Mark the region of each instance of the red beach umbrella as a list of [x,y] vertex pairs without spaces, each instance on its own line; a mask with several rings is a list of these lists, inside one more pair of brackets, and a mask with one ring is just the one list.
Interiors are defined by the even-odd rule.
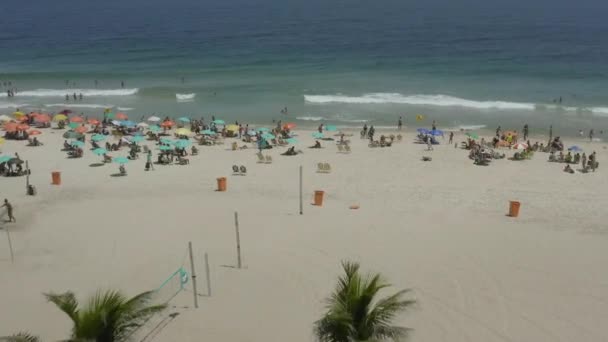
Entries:
[[49,115],[45,114],[38,114],[34,116],[34,121],[40,123],[47,123],[51,121],[51,117]]
[[20,124],[16,126],[17,130],[21,131],[25,131],[29,129],[30,127],[29,125],[25,124]]
[[175,125],[175,123],[171,121],[165,121],[161,123],[161,127],[164,127],[169,128]]
[[28,132],[28,135],[38,135],[42,134],[42,132],[38,130],[32,130]]
[[101,122],[99,120],[95,119],[89,119],[88,122],[90,125],[99,125]]
[[87,132],[88,130],[87,128],[83,126],[79,126],[74,129],[75,132],[83,134]]
[[128,118],[128,116],[126,114],[122,113],[117,113],[115,116],[116,119],[121,120],[127,120]]

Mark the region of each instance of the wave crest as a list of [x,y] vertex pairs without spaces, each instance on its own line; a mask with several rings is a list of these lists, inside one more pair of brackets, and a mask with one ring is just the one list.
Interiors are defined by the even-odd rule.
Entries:
[[182,94],[176,93],[178,94],[175,94],[177,100],[180,101],[191,101],[195,98],[196,94],[197,93]]
[[[107,96],[129,96],[137,94],[139,90],[138,88],[132,88],[128,89],[45,89],[27,90],[15,92],[15,97],[66,97],[64,95],[81,94],[86,97]],[[7,93],[3,93],[3,97],[7,97]]]

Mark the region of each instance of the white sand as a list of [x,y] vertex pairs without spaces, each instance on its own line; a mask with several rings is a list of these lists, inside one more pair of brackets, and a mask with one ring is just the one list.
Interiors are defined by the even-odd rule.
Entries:
[[[566,174],[560,170],[564,165],[546,162],[547,154],[539,153],[530,161],[497,160],[487,167],[474,166],[466,152],[444,144],[427,153],[422,145],[412,144],[412,133],[391,148],[368,149],[366,142],[353,137],[353,154],[338,154],[335,145],[324,142],[325,150],[308,150],[310,133],[300,132],[304,155],[292,157],[279,156],[286,148],[272,149],[273,165],[256,164],[255,150],[227,151],[228,147],[202,147],[189,166],[156,166],[156,171],[144,172],[145,157],[127,165],[128,177],[109,177],[118,170],[117,164],[88,167],[101,159],[87,150],[83,159],[73,161],[60,152],[61,132],[46,131],[40,138],[47,144],[39,148],[24,147],[24,142],[8,141],[2,148],[5,153],[18,152],[33,168],[31,181],[38,189],[38,197],[25,197],[25,178],[0,178],[0,199],[7,197],[14,205],[18,223],[9,224],[17,261],[11,265],[4,232],[0,232],[0,335],[27,329],[49,341],[69,337],[70,321],[42,296],[42,292],[72,290],[82,298],[99,288],[119,288],[131,294],[156,287],[180,265],[187,265],[187,241],[194,242],[200,292],[206,294],[203,252],[210,253],[213,297],[199,297],[200,309],[192,309],[192,292],[182,292],[173,302],[180,315],[157,335],[154,341],[313,341],[312,325],[323,311],[323,298],[332,291],[343,258],[360,261],[364,269],[382,272],[398,288],[411,288],[419,306],[396,322],[415,329],[412,341],[533,341],[608,341],[603,322],[608,318],[607,180],[604,170],[608,157],[606,146],[568,139],[568,145],[576,143],[589,152],[596,149],[601,168],[594,174]],[[233,211],[239,210],[244,270],[221,266],[236,264]],[[305,215],[298,215],[298,165],[304,165]],[[522,201],[520,218],[505,217],[509,199]],[[313,190],[326,190],[325,206],[310,206]],[[217,176],[228,176],[228,192],[220,193],[214,191]],[[331,162],[332,174],[316,174],[316,162]],[[231,176],[232,164],[247,165],[248,176]],[[50,172],[62,171],[63,185],[50,186]],[[432,162],[419,161],[424,154],[434,157]],[[360,210],[348,210],[351,204],[360,204]]]

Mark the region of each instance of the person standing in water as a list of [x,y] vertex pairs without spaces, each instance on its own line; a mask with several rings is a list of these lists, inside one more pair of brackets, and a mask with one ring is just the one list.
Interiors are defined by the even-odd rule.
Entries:
[[398,121],[398,125],[397,126],[398,130],[402,130],[403,123],[402,122],[402,117],[400,116]]
[[525,124],[523,128],[524,141],[525,140],[527,140],[529,132],[529,129],[528,124]]
[[589,141],[591,142],[593,141],[594,131],[593,129],[590,129],[589,134]]
[[124,81],[121,81],[121,88],[124,88],[125,86],[125,85]]

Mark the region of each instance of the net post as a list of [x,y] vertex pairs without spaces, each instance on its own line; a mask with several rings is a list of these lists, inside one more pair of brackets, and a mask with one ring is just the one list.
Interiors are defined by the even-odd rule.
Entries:
[[194,304],[195,308],[198,308],[198,294],[197,289],[196,276],[194,262],[192,247],[192,244],[191,240],[188,244],[191,270],[191,275],[193,286]]
[[237,256],[237,265],[239,269],[240,269],[242,265],[241,258],[240,236],[239,227],[238,212],[235,211],[234,216],[235,224],[236,236]]

